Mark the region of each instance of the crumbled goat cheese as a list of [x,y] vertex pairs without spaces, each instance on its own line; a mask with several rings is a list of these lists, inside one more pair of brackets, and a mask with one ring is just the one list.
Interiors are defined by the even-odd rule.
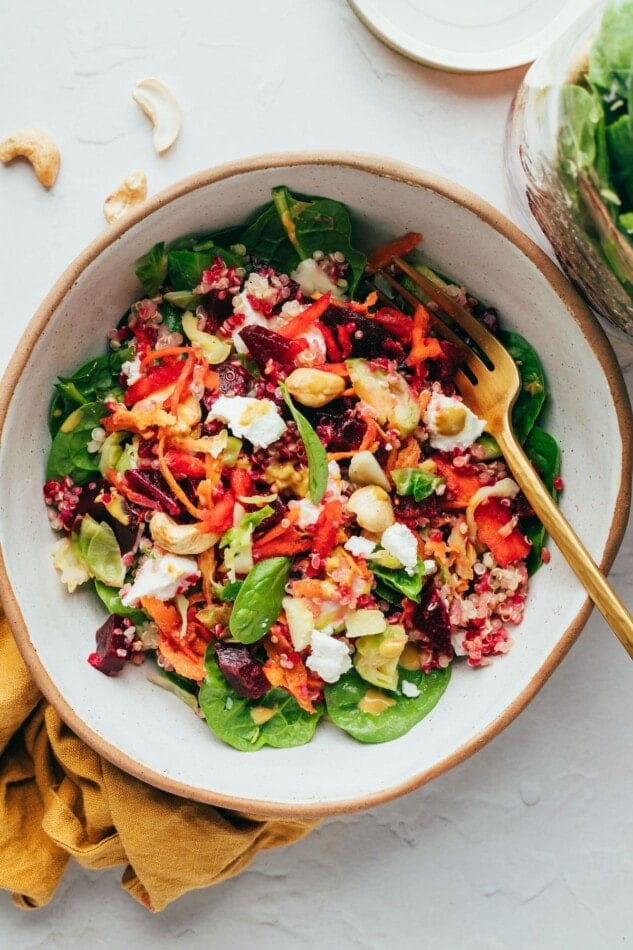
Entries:
[[322,631],[316,629],[312,632],[311,643],[312,654],[306,660],[307,667],[317,673],[325,682],[334,683],[346,672],[351,668],[352,663],[347,644],[330,636]]
[[449,451],[454,448],[466,449],[482,434],[486,421],[479,419],[459,398],[446,396],[440,393],[434,393],[429,402],[423,420],[429,432],[429,439],[431,446],[441,451]]
[[396,522],[388,527],[381,536],[381,545],[387,552],[400,561],[408,574],[413,574],[417,566],[418,556],[418,545],[416,536],[406,525]]
[[137,605],[142,597],[151,596],[163,601],[169,600],[200,577],[197,560],[169,553],[153,558],[148,558],[138,569],[134,582],[127,591],[122,587],[121,602],[128,607]]
[[344,545],[344,549],[348,551],[354,557],[366,557],[374,552],[376,548],[376,544],[369,539],[356,535],[350,537]]
[[214,403],[208,415],[209,420],[220,419],[228,425],[234,436],[247,438],[257,448],[265,448],[279,439],[286,430],[286,424],[280,415],[274,402],[267,399],[256,399],[252,397],[234,396],[221,396]]
[[406,680],[402,680],[401,686],[401,690],[404,695],[410,698],[414,698],[420,696],[420,691],[417,686],[413,683]]
[[319,517],[321,510],[320,505],[315,505],[306,498],[298,500],[291,499],[288,504],[289,510],[298,511],[297,525],[299,528],[304,529],[316,523]]
[[127,379],[128,386],[136,382],[142,377],[141,368],[141,359],[137,356],[134,360],[124,362],[121,366],[121,372]]

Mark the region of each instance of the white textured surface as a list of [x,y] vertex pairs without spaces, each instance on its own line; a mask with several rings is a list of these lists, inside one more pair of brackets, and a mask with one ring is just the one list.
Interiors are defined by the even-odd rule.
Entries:
[[[120,872],[90,873],[71,867],[51,905],[28,916],[12,907],[8,895],[0,894],[0,945],[13,948],[154,947],[373,947],[496,948],[623,947],[633,938],[630,890],[633,871],[633,822],[631,810],[633,692],[630,661],[598,615],[593,616],[567,658],[521,717],[473,759],[410,796],[370,812],[330,821],[293,848],[261,855],[241,877],[211,890],[188,895],[153,918],[118,887]],[[2,137],[22,127],[46,127],[62,150],[62,173],[53,191],[45,193],[25,163],[0,169],[0,250],[4,314],[0,326],[0,361],[4,368],[30,315],[63,267],[103,228],[102,200],[133,167],[145,169],[152,192],[202,167],[249,154],[286,148],[335,147],[383,152],[456,179],[509,213],[501,163],[505,115],[522,70],[479,77],[442,74],[410,62],[382,46],[359,22],[343,0],[308,3],[295,0],[242,0],[239,6],[189,2],[42,3],[6,0],[0,5]],[[183,107],[183,131],[172,150],[160,158],[152,150],[150,125],[131,98],[132,85],[144,75],[157,75],[173,88]],[[633,599],[633,531],[630,527],[611,577],[630,605]],[[616,349],[633,389],[633,347],[620,344]]]

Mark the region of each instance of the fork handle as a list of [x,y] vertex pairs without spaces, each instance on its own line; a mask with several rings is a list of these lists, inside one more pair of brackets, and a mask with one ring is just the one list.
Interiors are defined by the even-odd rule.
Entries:
[[591,599],[629,654],[633,659],[633,616],[608,582],[539,478],[535,476],[535,470],[511,430],[507,429],[494,434],[508,466],[520,488],[548,533],[567,561]]

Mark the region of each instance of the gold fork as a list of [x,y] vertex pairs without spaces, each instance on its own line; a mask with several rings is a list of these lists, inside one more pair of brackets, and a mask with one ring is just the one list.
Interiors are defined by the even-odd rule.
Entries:
[[[546,530],[609,625],[629,654],[633,658],[633,617],[606,579],[542,482],[518,441],[512,426],[511,411],[521,387],[521,379],[515,362],[500,342],[483,324],[436,285],[398,256],[391,258],[391,263],[418,285],[437,306],[432,312],[434,327],[440,335],[460,347],[464,356],[462,367],[456,373],[455,382],[468,407],[481,419],[485,419],[487,431],[494,437],[515,480]],[[381,268],[375,272],[414,307],[421,301],[403,286],[389,269]],[[467,335],[467,340],[458,332],[459,328]]]

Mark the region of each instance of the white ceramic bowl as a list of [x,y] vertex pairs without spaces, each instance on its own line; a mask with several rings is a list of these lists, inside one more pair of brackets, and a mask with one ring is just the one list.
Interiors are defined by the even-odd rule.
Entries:
[[617,550],[627,521],[631,482],[631,409],[617,363],[600,326],[551,261],[497,211],[460,187],[415,168],[380,158],[346,153],[292,153],[263,156],[205,171],[166,190],[97,239],[63,274],[33,318],[2,382],[0,463],[1,591],[5,608],[23,654],[41,689],[72,729],[117,766],[157,786],[189,798],[264,814],[316,816],[367,807],[416,788],[479,749],[522,711],[572,644],[591,610],[584,593],[557,552],[533,579],[526,615],[511,653],[477,672],[457,663],[447,693],[430,715],[401,739],[381,745],[361,745],[323,722],[312,742],[299,748],[242,753],[220,743],[187,706],[147,681],[144,668],[129,668],[118,678],[103,677],[85,662],[104,614],[91,592],[67,594],[53,568],[50,553],[54,538],[46,518],[41,489],[49,440],[46,422],[52,384],[104,347],[105,334],[139,291],[131,264],[156,242],[241,222],[268,199],[271,187],[284,183],[295,191],[338,198],[348,204],[365,248],[409,230],[423,231],[425,254],[443,270],[461,278],[473,293],[499,308],[506,326],[524,333],[540,353],[553,391],[546,424],[562,445],[565,488],[561,506],[597,561],[607,569]]

